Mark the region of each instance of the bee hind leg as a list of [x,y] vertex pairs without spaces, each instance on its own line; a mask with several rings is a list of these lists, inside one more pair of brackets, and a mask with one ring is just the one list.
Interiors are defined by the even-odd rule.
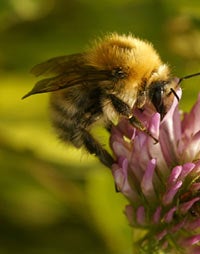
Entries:
[[110,168],[114,162],[114,160],[112,156],[105,150],[99,142],[95,140],[91,134],[86,130],[84,129],[82,132],[82,137],[83,143],[87,151],[91,154],[93,154],[98,157],[101,162],[106,166]]

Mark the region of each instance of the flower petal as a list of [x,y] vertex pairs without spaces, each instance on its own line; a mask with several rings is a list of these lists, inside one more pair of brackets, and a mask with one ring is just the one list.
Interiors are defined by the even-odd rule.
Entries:
[[[151,118],[150,120],[149,127],[149,131],[153,137],[158,139],[159,138],[160,122],[160,115],[159,113],[155,113]],[[152,142],[154,142],[153,139]]]
[[185,247],[189,247],[188,246],[196,244],[200,242],[200,234],[199,234],[186,238],[184,238],[183,246],[184,245]]
[[157,162],[157,168],[158,174],[164,178],[165,180],[166,178],[170,173],[170,169],[167,164],[167,161],[166,161],[163,153],[162,152],[160,143],[158,141],[158,143],[153,145],[150,147],[149,148],[149,153],[152,158],[156,158]]
[[185,114],[182,123],[182,129],[185,137],[186,136],[189,140],[190,138],[190,137],[199,131],[200,121],[200,117],[199,119],[200,113],[200,93],[197,100],[197,101],[191,110],[190,113]]
[[135,128],[129,123],[128,119],[122,118],[117,127],[118,131],[124,136],[130,139],[132,139],[135,135]]
[[157,208],[154,214],[153,215],[153,223],[157,224],[157,222],[158,224],[161,218],[162,207],[160,206],[158,207]]
[[182,203],[179,207],[179,210],[181,214],[186,214],[190,208],[194,205],[194,203],[200,200],[200,197],[195,197],[197,198],[194,198],[187,202]]
[[130,152],[127,146],[120,142],[114,141],[112,144],[113,149],[116,155],[117,156],[129,158],[130,156]]
[[194,245],[196,246],[192,246],[191,249],[190,247],[187,253],[190,254],[199,254],[200,252],[200,246]]
[[[179,157],[177,144],[181,137],[182,132],[181,129],[181,123],[180,114],[178,108],[178,103],[177,99],[174,99],[173,103],[170,109],[164,118],[160,125],[160,137],[159,141],[161,146],[161,149],[163,153],[168,165],[171,165],[172,163],[176,162]],[[181,95],[181,91],[180,89],[176,92],[180,99]]]
[[143,206],[139,206],[141,207],[138,207],[136,214],[136,219],[138,224],[143,225],[145,224],[146,217],[145,216],[145,210]]
[[164,206],[166,206],[172,203],[172,202],[174,198],[174,197],[182,185],[182,181],[179,181],[170,188],[168,190],[163,196],[162,201]]
[[166,229],[163,230],[156,235],[157,240],[159,240],[159,241],[163,239],[167,234],[168,233]]
[[134,220],[134,214],[133,207],[130,205],[126,205],[125,207],[125,211],[126,217],[127,217],[130,224],[130,225],[134,226],[135,225]]
[[171,233],[175,233],[184,227],[185,223],[185,219],[182,219],[182,221],[180,223],[173,225],[170,231]]
[[152,159],[148,164],[144,175],[141,182],[141,188],[143,193],[146,198],[151,198],[151,200],[153,200],[155,196],[155,192],[153,184],[153,178],[154,172],[156,165],[156,160],[154,159]]
[[184,152],[182,157],[187,161],[188,160],[193,161],[199,159],[200,159],[200,141],[199,143],[200,137],[200,131],[198,131],[194,136],[190,137],[190,139],[188,143],[185,145],[187,145],[187,149],[185,149],[185,152]]
[[194,230],[198,228],[199,226],[200,228],[200,218],[197,219],[193,221],[187,221],[187,223],[185,227],[186,230]]
[[184,180],[188,175],[195,167],[195,164],[193,163],[187,162],[189,163],[185,163],[182,167],[182,170],[179,178],[180,180]]
[[172,221],[174,214],[177,209],[177,207],[174,207],[172,208],[168,211],[164,217],[164,220],[166,223],[170,223]]
[[167,185],[170,186],[171,186],[176,183],[182,171],[182,166],[179,165],[173,168],[171,173],[168,179]]
[[191,191],[194,192],[198,192],[200,189],[200,184],[198,181],[197,183],[193,183],[190,188]]

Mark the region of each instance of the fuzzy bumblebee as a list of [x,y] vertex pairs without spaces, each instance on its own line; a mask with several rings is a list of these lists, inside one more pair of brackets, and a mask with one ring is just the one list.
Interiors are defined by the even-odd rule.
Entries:
[[77,148],[84,147],[88,152],[97,156],[103,164],[109,167],[113,164],[114,159],[93,136],[90,131],[94,123],[101,122],[109,131],[113,123],[121,117],[127,117],[133,126],[151,135],[148,131],[143,123],[133,115],[133,108],[143,109],[146,105],[152,107],[164,117],[171,105],[179,85],[176,78],[172,78],[168,65],[163,63],[152,45],[148,42],[141,40],[130,35],[119,35],[114,33],[107,35],[103,38],[92,43],[90,49],[86,52],[65,56],[56,57],[37,65],[32,69],[32,73],[38,76],[46,76],[45,78],[37,82],[32,90],[23,97],[24,98],[34,94],[41,93],[51,92],[50,103],[52,123],[62,141],[73,144]]

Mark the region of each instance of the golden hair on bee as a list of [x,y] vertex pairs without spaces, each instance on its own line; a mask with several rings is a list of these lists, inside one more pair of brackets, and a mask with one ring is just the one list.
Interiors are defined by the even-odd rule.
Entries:
[[179,86],[180,81],[172,77],[168,65],[163,62],[151,43],[145,41],[137,38],[131,35],[119,35],[116,33],[111,33],[92,43],[90,48],[86,52],[65,56],[56,57],[37,65],[32,69],[32,73],[38,76],[42,75],[47,76],[36,83],[32,90],[23,97],[24,98],[34,94],[41,93],[51,92],[50,105],[52,123],[61,140],[71,144],[78,148],[83,147],[90,153],[96,155],[102,163],[109,167],[113,164],[114,159],[100,143],[93,136],[90,131],[94,123],[101,122],[107,130],[110,130],[114,122],[121,117],[127,118],[133,126],[145,132],[156,140],[146,128],[144,124],[133,114],[133,108],[142,108],[147,105],[155,108],[155,111],[159,112],[163,118],[171,105],[174,97]]
[[[110,34],[103,38],[98,40],[93,44],[92,49],[89,50],[86,58],[89,64],[100,69],[109,69],[111,70],[117,66],[123,66],[124,69],[130,70],[130,75],[137,79],[137,77],[140,78],[143,76],[144,72],[147,72],[146,75],[151,74],[153,68],[158,68],[162,63],[159,56],[156,52],[152,45],[148,42],[141,40],[130,35],[126,36],[127,35],[119,35],[115,33],[114,34]],[[134,73],[131,73],[131,70],[134,70]]]

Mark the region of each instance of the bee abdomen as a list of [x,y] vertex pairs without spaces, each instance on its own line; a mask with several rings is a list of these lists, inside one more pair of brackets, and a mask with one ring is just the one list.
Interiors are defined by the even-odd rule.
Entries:
[[81,118],[77,116],[80,114],[75,106],[75,105],[65,102],[65,103],[64,107],[60,101],[58,100],[53,100],[52,98],[51,103],[51,118],[52,124],[56,131],[59,138],[63,141],[68,143],[72,143],[77,148],[81,147],[83,142],[82,141],[81,137],[80,124],[76,119],[80,119]]

